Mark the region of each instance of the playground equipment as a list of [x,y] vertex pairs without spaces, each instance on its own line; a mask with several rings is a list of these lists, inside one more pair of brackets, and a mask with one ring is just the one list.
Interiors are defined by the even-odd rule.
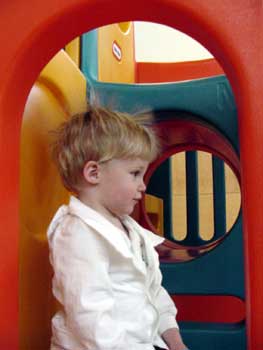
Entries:
[[[97,68],[93,63],[102,58],[97,57],[94,48],[98,33],[94,31],[83,36],[82,43],[82,69],[87,79],[90,91],[89,99],[95,98],[97,102],[115,109],[131,112],[147,109],[154,110],[155,127],[165,144],[162,157],[150,169],[146,177],[149,181],[148,192],[164,200],[164,236],[173,240],[170,197],[171,189],[171,177],[169,160],[164,162],[171,154],[186,150],[188,169],[187,179],[188,205],[187,214],[188,233],[186,238],[180,242],[180,248],[167,244],[174,251],[169,251],[169,258],[163,257],[161,266],[164,277],[164,285],[182,306],[181,310],[182,320],[186,321],[184,311],[192,309],[202,300],[203,308],[202,315],[195,316],[195,322],[181,323],[181,331],[190,347],[200,349],[221,344],[224,349],[246,349],[246,342],[244,320],[245,316],[243,300],[245,299],[244,284],[243,254],[241,214],[226,238],[224,202],[225,198],[223,162],[214,156],[218,156],[229,164],[238,178],[240,178],[240,169],[238,153],[237,119],[235,103],[230,86],[225,76],[218,76],[202,79],[182,82],[150,85],[142,85],[107,83],[99,81]],[[198,212],[196,163],[194,150],[205,150],[213,154],[215,236],[208,242],[202,241],[198,234]],[[155,230],[150,220],[143,204],[142,204],[140,220],[145,226]],[[221,322],[209,322],[211,306]],[[221,314],[221,308],[226,308],[225,315]],[[161,168],[154,173],[161,163]],[[216,305],[222,306],[217,310]],[[209,251],[205,256],[201,255]]]
[[[263,198],[260,194],[263,184],[262,151],[259,147],[263,134],[260,124],[262,113],[260,93],[262,89],[262,72],[259,68],[262,54],[262,38],[259,34],[263,21],[260,1],[231,3],[224,1],[216,1],[212,4],[202,0],[193,0],[190,4],[175,0],[159,2],[147,0],[142,8],[140,1],[127,1],[124,8],[120,1],[108,0],[98,3],[87,0],[70,0],[57,3],[48,0],[44,3],[40,1],[30,2],[19,1],[15,4],[7,3],[1,6],[1,25],[3,29],[0,36],[3,49],[0,68],[1,74],[0,96],[1,138],[0,157],[2,166],[1,187],[2,200],[1,213],[2,228],[1,232],[2,254],[0,279],[1,283],[1,307],[3,316],[0,322],[0,347],[12,350],[19,349],[18,324],[18,315],[19,285],[18,281],[19,231],[19,174],[18,170],[20,123],[28,93],[41,70],[56,52],[73,38],[89,30],[108,23],[137,19],[139,14],[140,19],[165,23],[187,33],[199,41],[210,50],[222,66],[230,82],[234,94],[238,112],[238,122],[241,164],[241,178],[243,203],[246,301],[247,344],[249,350],[261,350],[263,339],[261,328],[263,322],[262,281],[262,272],[263,262],[261,253],[262,245],[261,231],[263,226],[261,211]],[[170,108],[164,89],[161,109]],[[102,86],[98,84],[94,87],[103,101]],[[112,86],[108,89],[104,87],[104,93],[110,90],[111,94],[118,91],[118,87]],[[143,98],[145,102],[154,92],[150,89]],[[14,13],[18,15],[13,26]],[[150,107],[142,101],[142,106]],[[102,9],[105,16],[101,17]],[[24,13],[28,16],[18,16]],[[127,88],[123,86],[124,94]]]

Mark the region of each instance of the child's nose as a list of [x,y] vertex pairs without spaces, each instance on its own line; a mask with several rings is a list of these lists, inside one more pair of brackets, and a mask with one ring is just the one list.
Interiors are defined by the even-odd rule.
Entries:
[[139,189],[141,192],[145,192],[146,188],[146,186],[143,180],[140,184]]

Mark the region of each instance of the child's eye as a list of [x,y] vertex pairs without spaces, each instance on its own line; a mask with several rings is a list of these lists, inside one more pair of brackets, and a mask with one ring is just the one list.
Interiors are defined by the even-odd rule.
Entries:
[[134,171],[130,173],[135,177],[139,176],[140,175],[140,171]]

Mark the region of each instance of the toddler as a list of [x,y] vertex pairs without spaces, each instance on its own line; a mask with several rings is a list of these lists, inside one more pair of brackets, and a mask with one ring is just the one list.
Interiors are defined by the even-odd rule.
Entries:
[[146,189],[143,179],[149,163],[155,159],[158,153],[158,141],[151,129],[136,122],[134,118],[104,109],[90,107],[87,112],[75,116],[61,126],[56,133],[56,139],[52,146],[53,156],[65,187],[72,193],[69,203],[59,208],[48,228],[48,239],[50,251],[50,259],[54,270],[53,291],[55,298],[59,301],[60,309],[52,319],[52,329],[51,350],[150,350],[157,349],[182,350],[187,349],[181,338],[175,318],[177,310],[165,289],[161,285],[162,278],[159,266],[159,259],[154,247],[162,243],[163,239],[142,227],[129,216]]

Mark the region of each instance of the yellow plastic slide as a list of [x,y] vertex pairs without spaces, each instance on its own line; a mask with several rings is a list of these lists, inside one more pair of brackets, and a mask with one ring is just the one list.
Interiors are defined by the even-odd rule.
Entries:
[[63,49],[49,63],[40,74],[30,93],[25,107],[22,126],[21,142],[20,185],[20,216],[21,228],[20,243],[20,350],[45,350],[49,349],[50,333],[50,320],[55,308],[51,292],[51,269],[49,264],[46,231],[49,222],[54,213],[61,203],[66,201],[69,195],[62,186],[57,172],[50,158],[49,143],[51,136],[50,131],[72,115],[85,109],[86,103],[86,80],[76,64]]

